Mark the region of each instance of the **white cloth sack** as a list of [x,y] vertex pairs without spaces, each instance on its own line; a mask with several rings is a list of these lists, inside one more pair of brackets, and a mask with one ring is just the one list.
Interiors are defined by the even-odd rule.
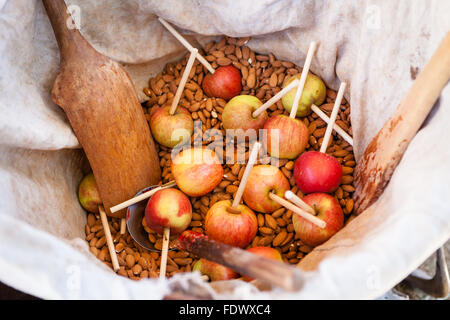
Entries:
[[[146,280],[135,282],[118,276],[90,254],[84,238],[85,213],[78,204],[76,190],[86,164],[80,147],[61,109],[52,103],[49,95],[59,64],[58,48],[41,0],[0,0],[0,281],[25,292],[43,298],[128,298],[157,299],[172,291],[215,298],[288,299],[345,298],[368,299],[378,297],[404,278],[448,239],[450,234],[450,141],[447,136],[450,117],[450,86],[445,87],[439,102],[423,127],[411,143],[385,192],[377,202],[326,243],[318,247],[301,261],[299,267],[305,270],[305,285],[299,292],[259,291],[250,284],[232,281],[216,290],[201,281],[198,273],[178,275],[170,280]],[[337,89],[342,80],[349,84],[345,97],[350,101],[356,158],[360,157],[366,146],[393,112],[418,72],[422,69],[449,28],[450,3],[444,0],[424,1],[373,1],[251,0],[247,1],[217,0],[162,1],[68,0],[69,9],[80,18],[81,32],[98,51],[126,64],[142,100],[142,89],[150,77],[159,72],[167,61],[177,59],[184,50],[180,43],[158,23],[156,15],[161,16],[178,27],[194,43],[201,45],[222,34],[236,37],[253,36],[248,46],[261,53],[273,52],[277,57],[303,65],[310,40],[321,42],[310,70],[322,77],[329,87]]]

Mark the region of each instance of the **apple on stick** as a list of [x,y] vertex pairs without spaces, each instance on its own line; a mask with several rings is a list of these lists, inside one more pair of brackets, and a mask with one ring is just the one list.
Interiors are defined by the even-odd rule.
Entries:
[[263,128],[264,125],[268,118],[267,112],[264,111],[256,117],[253,117],[253,112],[260,107],[262,103],[257,97],[249,95],[238,95],[233,98],[226,104],[222,113],[222,123],[224,129],[239,129],[246,130],[250,129],[257,130]]
[[229,268],[214,262],[201,258],[194,265],[192,271],[199,271],[202,275],[207,276],[210,281],[216,281],[229,280],[238,278],[239,274],[233,270]]
[[170,233],[181,234],[190,224],[192,216],[192,207],[188,197],[177,189],[171,188],[160,190],[153,195],[148,202],[145,211],[145,220],[148,227],[159,234],[163,234],[163,240],[160,267],[160,278],[165,277],[167,261],[167,257]]
[[246,247],[253,239],[257,232],[257,219],[253,211],[245,205],[240,203],[251,169],[256,161],[259,150],[261,146],[260,142],[255,142],[251,151],[248,162],[232,204],[230,200],[224,200],[216,202],[207,212],[205,220],[205,233],[212,239],[233,246],[242,247]]
[[342,178],[342,171],[341,166],[337,160],[332,156],[325,153],[328,146],[333,127],[343,96],[347,84],[344,81],[340,86],[336,100],[327,127],[320,150],[320,152],[314,151],[304,152],[296,161],[294,167],[294,178],[298,187],[303,193],[322,192],[328,193],[336,190],[340,183]]
[[192,68],[199,50],[194,48],[191,53],[181,79],[171,106],[166,106],[158,108],[152,115],[150,119],[150,126],[153,136],[157,142],[167,147],[172,148],[181,143],[188,141],[193,133],[194,127],[193,120],[189,111],[182,107],[177,107]]
[[85,210],[95,213],[99,213],[104,232],[114,271],[117,272],[120,268],[118,261],[109,226],[107,219],[98,190],[94,175],[90,173],[83,178],[79,186],[78,191],[78,196],[80,203]]
[[[281,255],[279,251],[275,249],[270,247],[259,246],[257,247],[253,247],[246,250],[248,252],[250,252],[263,257],[266,258],[271,259],[282,262],[283,260]],[[253,278],[243,275],[243,280],[248,282],[254,280]]]

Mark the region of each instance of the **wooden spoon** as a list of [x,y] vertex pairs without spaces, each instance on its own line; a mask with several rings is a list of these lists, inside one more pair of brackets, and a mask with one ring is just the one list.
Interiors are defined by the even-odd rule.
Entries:
[[92,168],[107,215],[115,217],[125,217],[125,209],[111,214],[109,207],[131,198],[140,190],[149,185],[157,184],[161,176],[158,157],[150,131],[131,79],[123,67],[118,63],[97,52],[83,37],[79,31],[70,24],[71,19],[63,0],[42,0],[51,22],[60,50],[60,69],[52,90],[52,100],[64,110],[77,137],[84,150]]
[[410,142],[420,128],[450,78],[450,32],[448,32],[439,47],[423,70],[418,76],[390,119],[384,125],[365,150],[355,169],[355,213],[360,214],[377,200],[390,180],[394,170],[400,161]]

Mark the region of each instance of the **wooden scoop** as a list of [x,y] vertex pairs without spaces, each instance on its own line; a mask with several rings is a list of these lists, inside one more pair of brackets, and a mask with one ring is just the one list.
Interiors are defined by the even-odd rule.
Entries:
[[394,170],[400,161],[410,142],[420,128],[450,78],[450,31],[445,37],[439,47],[423,70],[418,76],[390,119],[384,125],[366,149],[355,170],[355,213],[360,214],[377,200],[390,180]]
[[50,19],[60,50],[60,69],[52,90],[52,100],[64,110],[77,137],[84,150],[92,168],[107,215],[115,217],[125,217],[125,209],[111,214],[109,207],[131,198],[141,189],[159,182],[161,175],[157,153],[147,122],[130,77],[121,65],[99,53],[86,41],[72,23],[63,0],[43,0],[44,5]]

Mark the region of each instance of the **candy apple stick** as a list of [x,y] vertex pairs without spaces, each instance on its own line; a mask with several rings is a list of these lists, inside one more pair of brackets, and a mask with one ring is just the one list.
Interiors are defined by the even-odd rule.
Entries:
[[232,204],[232,209],[237,209],[244,191],[251,170],[255,163],[257,159],[258,153],[261,146],[260,142],[255,142],[251,151],[248,162],[243,175],[238,189],[235,197]]
[[167,259],[169,243],[170,235],[170,228],[166,227],[164,230],[162,248],[161,254],[160,269],[160,273],[159,278],[164,278],[166,273]]
[[262,105],[251,114],[255,118],[259,116],[261,114],[272,105],[276,103],[279,100],[291,90],[295,88],[299,84],[299,80],[296,79],[293,81],[283,89]]
[[284,197],[292,202],[297,206],[301,208],[305,211],[311,214],[315,215],[314,209],[311,207],[300,198],[294,193],[291,191],[289,190],[285,192],[285,193]]
[[109,252],[111,257],[111,261],[113,266],[113,270],[116,272],[120,269],[116,253],[111,234],[106,214],[102,205],[99,206],[99,211],[103,228]]
[[317,43],[314,41],[310,43],[310,44],[305,62],[301,75],[299,84],[297,88],[296,93],[291,110],[290,114],[290,118],[295,118],[297,112],[298,106],[304,87],[307,77],[309,70],[315,51],[317,47]]
[[320,152],[325,153],[327,149],[333,128],[333,126],[336,120],[337,114],[339,110],[343,96],[344,92],[346,88],[346,83],[342,82],[340,86],[330,118],[327,127],[323,140],[320,150]]
[[325,228],[326,226],[326,222],[320,219],[306,211],[300,208],[280,197],[273,193],[270,193],[269,196],[270,198],[289,210],[290,210],[307,220],[319,227],[321,228]]
[[171,181],[167,183],[153,189],[141,194],[141,195],[137,196],[117,205],[110,208],[110,211],[113,213],[128,207],[132,205],[150,197],[155,193],[158,191],[163,189],[172,187],[176,185],[176,181]]
[[121,220],[120,233],[121,234],[125,234],[126,230],[126,218],[122,218]]
[[[179,33],[168,23],[163,19],[164,18],[158,17],[159,21],[164,25],[169,32],[173,35],[191,52],[193,51],[194,47]],[[199,54],[197,54],[196,58],[206,67],[209,72],[213,74],[215,71],[214,69],[204,57]]]
[[188,60],[184,71],[178,87],[174,98],[169,112],[170,115],[174,115],[176,111],[177,107],[185,86],[194,63],[197,55],[198,55],[198,51],[195,47],[193,49]]
[[[353,141],[352,137],[339,126],[335,123],[334,122],[333,128],[343,139],[351,145],[353,146]],[[317,114],[320,118],[328,124],[330,120],[330,118],[317,106],[313,104],[310,109]]]

